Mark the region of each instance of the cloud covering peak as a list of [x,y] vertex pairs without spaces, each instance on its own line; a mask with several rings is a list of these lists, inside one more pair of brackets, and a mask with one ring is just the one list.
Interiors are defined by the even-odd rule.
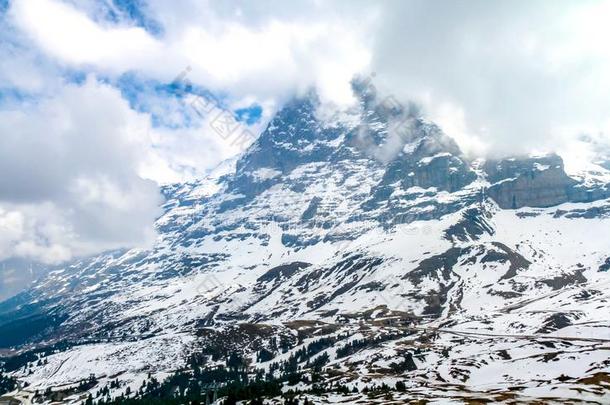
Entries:
[[540,150],[566,151],[568,159],[592,154],[572,147],[585,134],[595,135],[597,144],[609,144],[610,118],[610,50],[606,17],[610,11],[610,1],[537,0],[528,2],[472,0],[466,3],[446,0],[295,2],[120,0],[15,0],[0,8],[0,170],[0,259],[16,255],[51,262],[117,247],[145,244],[155,237],[152,226],[160,201],[159,185],[203,176],[223,160],[239,153],[239,148],[218,137],[209,127],[210,117],[200,117],[169,84],[188,67],[186,78],[193,94],[215,94],[222,108],[237,115],[244,111],[258,111],[245,125],[254,133],[260,132],[281,103],[314,87],[324,103],[346,106],[354,101],[350,85],[353,77],[375,73],[374,83],[381,93],[423,106],[423,115],[439,124],[468,154],[496,156]]

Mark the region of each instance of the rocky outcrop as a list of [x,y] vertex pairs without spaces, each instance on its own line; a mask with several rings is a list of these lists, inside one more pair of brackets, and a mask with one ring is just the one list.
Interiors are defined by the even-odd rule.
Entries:
[[491,184],[486,193],[503,209],[517,209],[525,206],[536,207],[547,207],[569,202],[570,189],[576,185],[576,181],[567,176],[564,170],[563,162],[557,154],[539,158],[515,158],[486,162],[484,169]]
[[523,207],[549,207],[568,202],[589,202],[610,197],[609,188],[599,188],[593,189],[587,188],[567,175],[564,170],[563,160],[557,155],[553,154],[539,157],[512,158],[485,162],[484,170],[491,185],[485,192],[503,209],[517,209]]
[[439,190],[453,192],[461,189],[475,180],[476,175],[469,165],[461,156],[461,152],[455,142],[434,125],[419,121],[414,126],[411,136],[411,143],[406,145],[404,151],[388,164],[381,186],[394,184],[399,181],[402,189],[407,189],[414,186],[424,188],[434,187]]
[[606,259],[605,262],[600,265],[599,270],[601,272],[605,272],[610,270],[610,257]]
[[462,218],[456,223],[450,226],[444,233],[444,238],[453,242],[462,242],[479,239],[483,234],[492,235],[496,232],[489,221],[493,217],[491,212],[480,207],[476,207],[474,208],[469,208],[462,213]]

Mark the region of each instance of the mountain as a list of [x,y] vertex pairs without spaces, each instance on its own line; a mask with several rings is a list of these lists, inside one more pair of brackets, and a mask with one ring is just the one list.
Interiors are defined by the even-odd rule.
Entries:
[[[84,402],[90,393],[94,401],[126,395],[185,395],[203,391],[214,381],[226,394],[232,378],[266,381],[267,397],[315,388],[307,395],[313,403],[366,400],[370,403],[389,403],[389,398],[479,401],[607,401],[610,397],[610,321],[607,316],[610,261],[610,184],[568,175],[559,155],[509,157],[501,160],[468,160],[449,136],[408,108],[387,105],[356,85],[360,107],[322,120],[317,97],[313,93],[292,101],[280,110],[254,144],[235,161],[226,163],[208,179],[165,187],[164,213],[156,222],[158,238],[153,248],[114,251],[78,260],[50,272],[29,289],[0,304],[0,337],[5,373],[21,382],[16,394],[47,401]],[[596,178],[607,178],[610,170],[596,164]]]

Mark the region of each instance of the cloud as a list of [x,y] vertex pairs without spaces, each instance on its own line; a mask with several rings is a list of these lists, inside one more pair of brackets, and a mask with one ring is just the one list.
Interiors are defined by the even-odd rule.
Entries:
[[154,238],[153,221],[160,212],[158,207],[161,201],[157,183],[141,177],[139,171],[150,147],[150,140],[141,135],[148,124],[148,116],[133,112],[117,90],[90,78],[82,85],[68,84],[55,96],[30,105],[20,105],[0,111],[0,170],[3,174],[0,180],[0,259],[12,256],[30,257],[47,262],[56,262],[68,259],[75,255],[84,255],[114,248],[149,244]]
[[376,38],[373,67],[384,86],[404,97],[414,98],[423,104],[432,118],[440,122],[450,134],[477,152],[485,149],[494,154],[506,154],[540,148],[554,148],[584,131],[609,129],[607,107],[610,97],[608,75],[610,47],[602,39],[609,34],[607,24],[594,16],[606,15],[610,2],[535,1],[529,2],[495,1],[472,1],[467,4],[449,1],[410,1],[406,2],[387,2],[382,19],[384,23]]
[[349,80],[358,73],[376,71],[378,87],[403,99],[420,102],[430,118],[436,121],[470,153],[504,154],[562,146],[584,131],[609,131],[610,123],[606,109],[610,96],[610,48],[605,40],[609,33],[604,17],[610,9],[609,1],[540,1],[524,2],[475,0],[466,4],[446,0],[430,1],[419,0],[379,2],[339,1],[330,3],[315,1],[291,3],[272,1],[257,3],[236,1],[218,2],[185,1],[179,3],[151,0],[139,11],[162,28],[162,34],[147,30],[147,25],[110,22],[99,17],[99,10],[88,2],[81,8],[54,0],[24,0],[12,3],[10,14],[15,25],[49,55],[73,66],[118,74],[130,70],[137,70],[160,80],[169,81],[186,66],[192,66],[191,80],[215,91],[229,93],[233,98],[256,97],[258,101],[277,104],[294,94],[316,85],[324,100],[344,104],[351,102]]
[[34,39],[44,50],[66,62],[81,65],[102,65],[117,71],[127,70],[132,66],[141,65],[152,62],[151,57],[157,57],[161,55],[161,45],[142,28],[138,27],[104,27],[89,18],[85,13],[81,12],[69,5],[58,1],[46,0],[25,0],[11,3],[10,13],[16,25],[21,28]]
[[[34,102],[16,101],[3,104],[0,113],[0,190],[0,261],[12,257],[24,257],[48,263],[55,263],[111,249],[137,246],[148,247],[155,240],[154,222],[160,213],[161,196],[158,185],[201,178],[221,161],[230,158],[241,151],[236,136],[224,138],[213,130],[212,122],[219,113],[231,113],[218,108],[201,119],[188,100],[180,101],[173,97],[159,99],[154,112],[176,123],[187,116],[191,122],[188,126],[155,126],[151,124],[152,113],[135,111],[118,89],[89,75],[82,83],[65,83],[52,87],[56,94],[41,96]],[[251,126],[242,126],[241,130],[259,130],[261,122]],[[241,100],[230,104],[229,108],[243,107]]]
[[[154,222],[160,211],[161,198],[159,184],[186,181],[202,177],[220,162],[241,152],[237,135],[225,139],[214,131],[212,123],[219,113],[230,113],[219,108],[201,119],[188,100],[180,101],[172,97],[158,101],[156,113],[169,116],[189,117],[191,125],[174,127],[155,127],[151,125],[151,113],[134,111],[118,89],[89,75],[82,84],[64,82],[52,96],[43,96],[34,101],[4,103],[0,112],[0,189],[0,261],[12,257],[24,257],[48,263],[56,263],[110,249],[138,246],[149,247],[155,238]],[[241,130],[258,130],[260,122],[252,126],[242,125]],[[232,103],[229,108],[237,108],[250,99]],[[178,122],[180,118],[167,118],[172,122]]]
[[164,23],[164,37],[158,39],[142,27],[98,23],[82,10],[56,0],[23,0],[11,4],[10,15],[13,23],[49,55],[69,65],[93,69],[98,72],[118,74],[131,70],[137,70],[157,79],[169,82],[188,65],[192,67],[191,79],[214,91],[230,93],[237,98],[255,94],[258,98],[281,97],[285,98],[308,89],[312,85],[318,88],[323,98],[343,103],[353,101],[348,80],[367,67],[371,55],[365,46],[366,38],[361,36],[356,24],[362,26],[367,20],[344,21],[338,16],[317,16],[309,10],[311,18],[303,20],[295,15],[284,14],[285,20],[274,18],[244,20],[235,15],[225,15],[213,5],[206,3],[204,11],[196,2],[187,2],[181,5],[153,3],[150,7]]

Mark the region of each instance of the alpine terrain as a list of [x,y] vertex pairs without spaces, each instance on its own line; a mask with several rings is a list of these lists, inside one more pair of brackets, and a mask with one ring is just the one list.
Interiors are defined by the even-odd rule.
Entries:
[[600,150],[598,159],[579,172],[566,172],[561,156],[551,154],[468,160],[454,141],[413,109],[380,100],[361,83],[354,84],[360,107],[346,112],[323,115],[315,92],[287,103],[270,122],[264,132],[241,156],[218,167],[208,179],[165,187],[163,213],[156,222],[158,236],[154,248],[111,251],[54,268],[26,290],[0,304],[3,403],[211,403],[405,403],[409,401],[539,403],[610,403],[610,154]]

